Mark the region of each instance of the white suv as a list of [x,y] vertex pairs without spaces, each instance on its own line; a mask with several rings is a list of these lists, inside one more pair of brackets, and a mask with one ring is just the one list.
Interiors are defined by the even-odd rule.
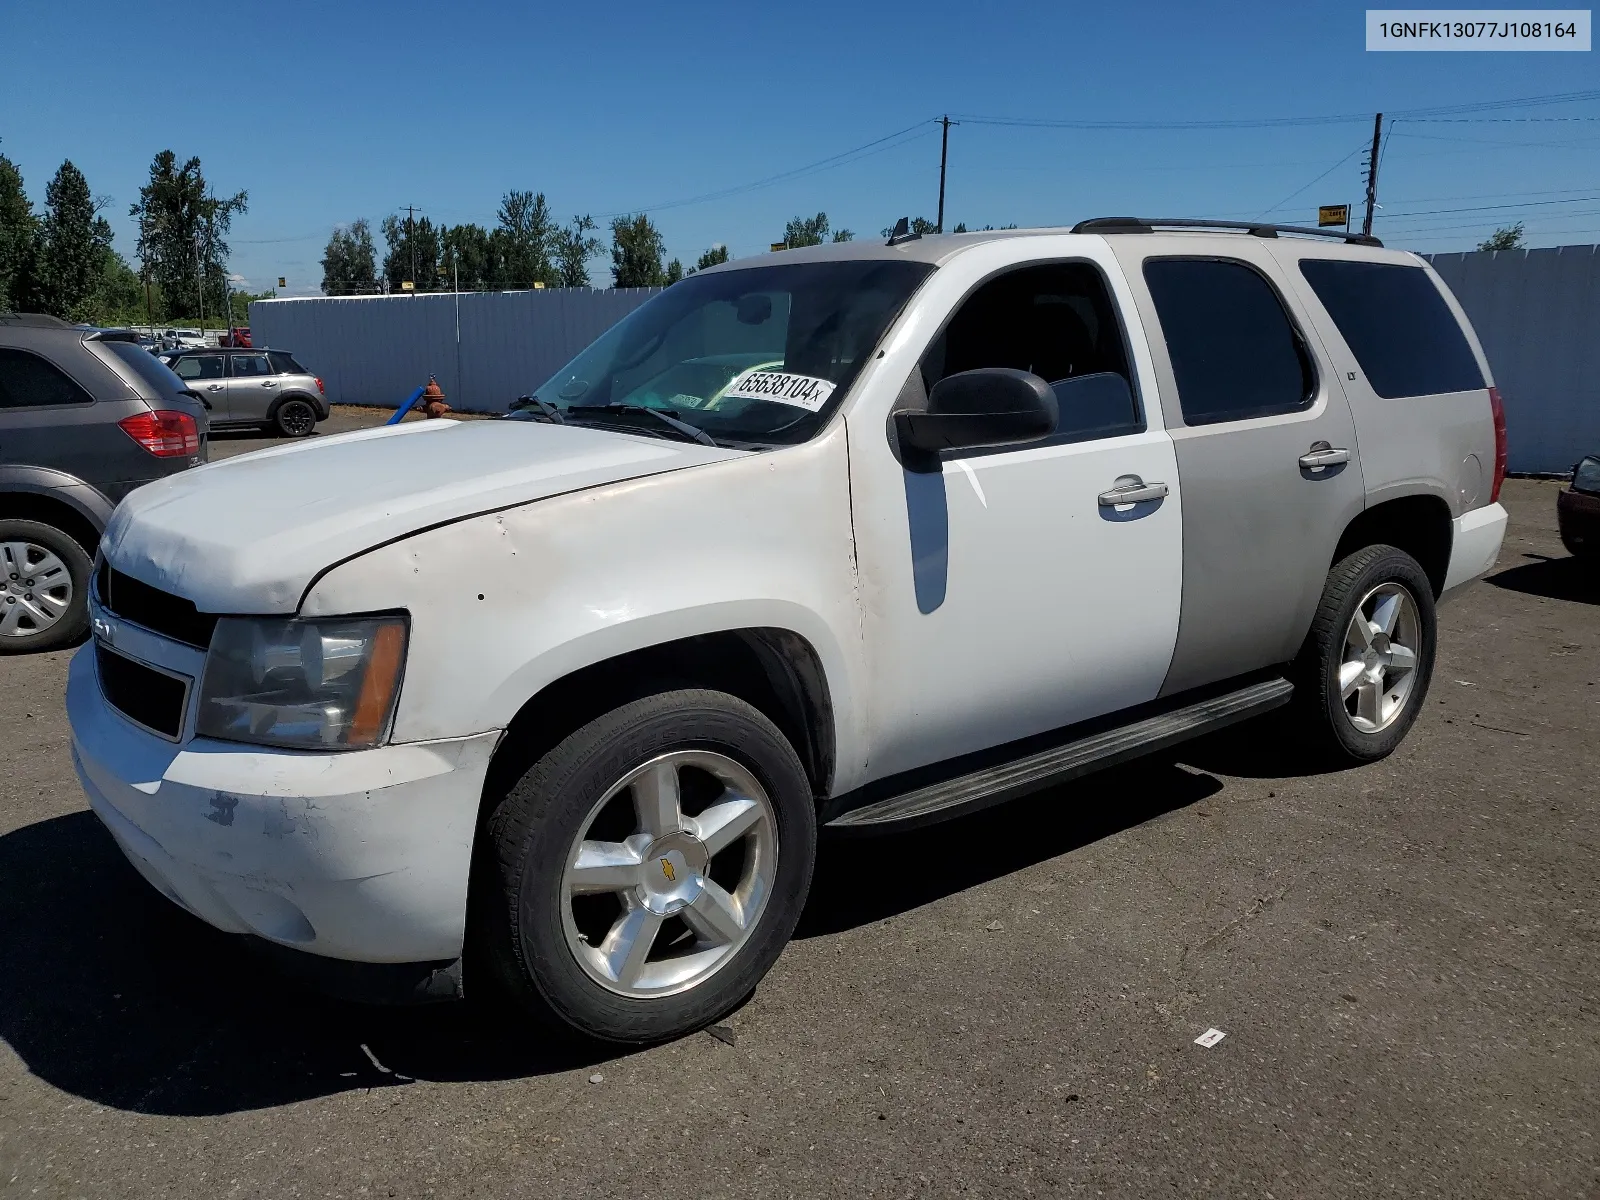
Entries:
[[811,880],[818,825],[894,826],[954,816],[1289,703],[1323,751],[1357,763],[1389,754],[1420,712],[1435,656],[1435,602],[1495,563],[1502,536],[1503,428],[1485,357],[1456,301],[1424,262],[1366,239],[1299,236],[1316,232],[1107,218],[1074,228],[825,245],[737,262],[686,278],[626,318],[501,421],[402,424],[234,458],[146,486],[121,503],[100,546],[91,640],[73,660],[67,697],[77,768],[94,810],[144,877],[185,909],[349,993],[443,997],[493,978],[554,1024],[620,1042],[665,1038],[716,1020],[749,993],[791,937]]

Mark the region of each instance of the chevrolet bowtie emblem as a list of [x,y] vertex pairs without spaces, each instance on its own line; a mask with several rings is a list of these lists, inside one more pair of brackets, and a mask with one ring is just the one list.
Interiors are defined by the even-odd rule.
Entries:
[[675,880],[675,871],[670,861],[665,857],[660,860],[663,873],[668,881],[671,882]]

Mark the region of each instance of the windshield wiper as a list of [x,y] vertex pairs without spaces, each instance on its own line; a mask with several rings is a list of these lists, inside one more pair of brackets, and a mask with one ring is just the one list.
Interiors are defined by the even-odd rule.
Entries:
[[702,430],[667,411],[643,405],[619,403],[610,403],[602,405],[577,405],[569,407],[566,415],[569,419],[580,413],[598,413],[627,415],[646,414],[660,421],[685,438],[706,445],[715,447],[719,444]]
[[558,424],[564,424],[565,420],[560,411],[553,405],[535,396],[525,395],[519,397],[510,405],[509,412],[516,412],[530,408],[537,407],[548,421]]

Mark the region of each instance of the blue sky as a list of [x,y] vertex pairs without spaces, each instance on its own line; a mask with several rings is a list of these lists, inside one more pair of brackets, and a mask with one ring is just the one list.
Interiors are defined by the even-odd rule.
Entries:
[[[290,294],[316,291],[321,250],[333,225],[414,205],[437,221],[492,223],[500,194],[513,187],[544,191],[557,215],[648,210],[685,263],[719,241],[738,256],[763,251],[791,216],[825,210],[834,224],[872,235],[902,214],[935,215],[940,113],[1012,118],[1161,122],[1365,114],[1345,123],[1258,128],[1081,130],[964,123],[951,130],[946,224],[1058,224],[1105,213],[1235,216],[1310,223],[1318,203],[1358,202],[1372,114],[1600,89],[1595,53],[1366,53],[1363,8],[1353,5],[806,4],[422,5],[418,3],[211,5],[153,20],[126,5],[11,3],[1,21],[7,66],[0,74],[0,151],[20,164],[36,205],[60,160],[71,158],[110,204],[118,248],[131,259],[136,235],[125,214],[159,149],[199,156],[218,193],[247,189],[250,211],[234,224],[232,268],[259,289],[286,275]],[[1600,97],[1581,102],[1479,113],[1469,122],[1404,120],[1395,125],[1380,171],[1380,236],[1423,251],[1468,248],[1497,225],[1525,218],[1533,245],[1591,242],[1600,234]],[[731,189],[828,158],[904,130],[843,164],[699,203],[666,203]]]

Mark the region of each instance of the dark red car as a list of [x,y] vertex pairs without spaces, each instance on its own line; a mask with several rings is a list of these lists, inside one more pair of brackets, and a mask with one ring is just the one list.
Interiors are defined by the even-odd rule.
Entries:
[[1558,493],[1557,502],[1559,528],[1563,543],[1573,556],[1589,558],[1600,556],[1600,457],[1590,456],[1583,459],[1574,469],[1572,480],[1568,488]]
[[224,347],[241,348],[253,348],[250,327],[233,327],[219,337],[219,345]]

